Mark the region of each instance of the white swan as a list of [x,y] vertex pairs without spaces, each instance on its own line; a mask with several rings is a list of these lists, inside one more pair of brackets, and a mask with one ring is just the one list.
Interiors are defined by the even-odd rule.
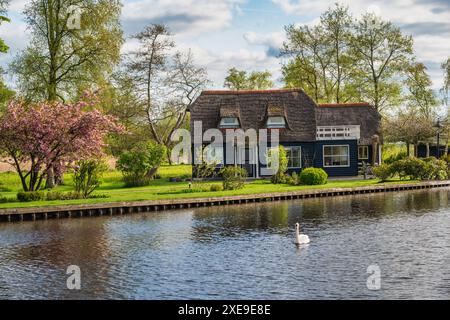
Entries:
[[300,234],[300,227],[299,223],[297,223],[295,224],[296,232],[296,236],[295,243],[296,245],[307,244],[310,242],[308,235]]

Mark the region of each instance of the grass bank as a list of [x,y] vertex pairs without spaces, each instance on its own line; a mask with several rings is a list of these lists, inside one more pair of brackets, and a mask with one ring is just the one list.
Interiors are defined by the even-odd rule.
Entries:
[[[97,195],[105,195],[107,198],[100,198],[69,200],[40,201],[30,202],[14,202],[0,203],[0,208],[16,208],[61,205],[78,204],[86,204],[112,202],[119,202],[153,200],[175,199],[184,198],[196,198],[241,195],[286,192],[301,190],[305,190],[329,188],[344,188],[397,183],[409,183],[413,181],[404,181],[394,180],[387,182],[381,183],[377,180],[330,180],[327,185],[315,186],[293,186],[285,184],[274,185],[268,180],[257,180],[249,182],[245,185],[244,189],[239,190],[210,192],[211,191],[187,193],[182,190],[188,189],[188,182],[170,182],[168,178],[175,177],[181,177],[186,178],[190,177],[191,171],[191,167],[187,165],[179,165],[177,166],[164,166],[160,168],[159,172],[161,179],[154,180],[149,186],[130,188],[124,188],[121,174],[116,171],[107,172],[104,176],[103,183],[99,189],[93,193]],[[0,196],[6,197],[11,199],[16,197],[17,192],[21,190],[21,186],[20,181],[16,173],[8,172],[6,173],[0,173]],[[67,192],[72,191],[72,176],[68,173],[65,177],[65,185],[56,187],[53,191]],[[204,184],[222,184],[218,181],[216,182],[204,182]]]

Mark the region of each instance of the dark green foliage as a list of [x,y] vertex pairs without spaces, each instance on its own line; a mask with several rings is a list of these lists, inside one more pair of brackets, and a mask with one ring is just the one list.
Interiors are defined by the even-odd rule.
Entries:
[[302,171],[299,178],[301,183],[307,185],[322,185],[327,183],[328,174],[322,169],[320,168],[307,168],[303,170]]
[[131,151],[127,151],[121,154],[117,162],[116,166],[122,173],[124,182],[127,187],[140,186],[148,185],[153,178],[157,171],[157,169],[161,164],[166,154],[166,147],[152,143],[145,143],[147,144],[142,144],[135,148]]
[[31,191],[27,192],[25,191],[21,191],[17,193],[17,200],[21,202],[27,202],[44,200],[45,199],[45,195],[44,192],[40,191]]
[[425,180],[444,180],[448,178],[449,168],[448,163],[443,160],[439,160],[433,157],[422,159],[412,157],[395,161],[390,164],[383,164],[372,169],[376,177],[384,181],[397,175],[400,179]]
[[223,191],[223,186],[218,184],[212,184],[210,187],[210,191],[214,192]]
[[107,170],[107,166],[105,162],[101,160],[91,159],[89,160],[81,160],[77,162],[74,168],[74,174],[73,178],[74,184],[74,188],[75,192],[79,194],[83,198],[88,198],[94,190],[100,186],[103,173]]
[[223,179],[223,190],[234,190],[241,189],[244,187],[246,178],[247,178],[247,172],[244,168],[237,166],[227,166],[221,170],[221,174]]
[[387,163],[386,163],[381,164],[381,165],[373,167],[372,170],[373,174],[378,178],[383,181],[385,181],[392,177],[393,173],[392,170],[391,165]]
[[45,200],[51,201],[56,200],[70,200],[84,198],[80,193],[76,192],[71,192],[65,193],[57,191],[51,191],[47,193],[45,197]]
[[271,154],[269,156],[269,162],[275,161],[277,156],[278,158],[278,168],[277,173],[272,176],[270,181],[274,184],[281,184],[286,183],[286,173],[288,166],[288,162],[287,155],[286,151],[284,147],[280,145],[277,149],[273,149],[271,150]]
[[286,183],[290,185],[298,185],[300,184],[299,175],[295,172],[294,172],[290,175],[286,175]]

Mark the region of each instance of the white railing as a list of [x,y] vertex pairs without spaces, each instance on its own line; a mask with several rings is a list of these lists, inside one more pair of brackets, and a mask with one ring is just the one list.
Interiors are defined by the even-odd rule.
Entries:
[[316,136],[317,140],[347,140],[360,139],[360,125],[345,125],[343,126],[318,126],[316,132]]

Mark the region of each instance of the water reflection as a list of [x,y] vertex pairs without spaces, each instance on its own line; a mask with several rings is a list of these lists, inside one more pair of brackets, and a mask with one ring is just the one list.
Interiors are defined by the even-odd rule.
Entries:
[[[222,298],[227,299],[374,298],[450,298],[450,232],[449,190],[435,190],[288,201],[141,214],[126,216],[0,224],[0,298],[43,298],[82,299],[86,298],[169,299],[180,298],[207,299]],[[71,291],[65,288],[65,269],[72,264],[79,265],[82,271],[82,291]],[[369,291],[366,287],[366,268],[373,263],[379,265],[382,271],[382,291]],[[302,231],[311,237],[311,243],[298,249],[293,244],[295,222],[300,222]]]

